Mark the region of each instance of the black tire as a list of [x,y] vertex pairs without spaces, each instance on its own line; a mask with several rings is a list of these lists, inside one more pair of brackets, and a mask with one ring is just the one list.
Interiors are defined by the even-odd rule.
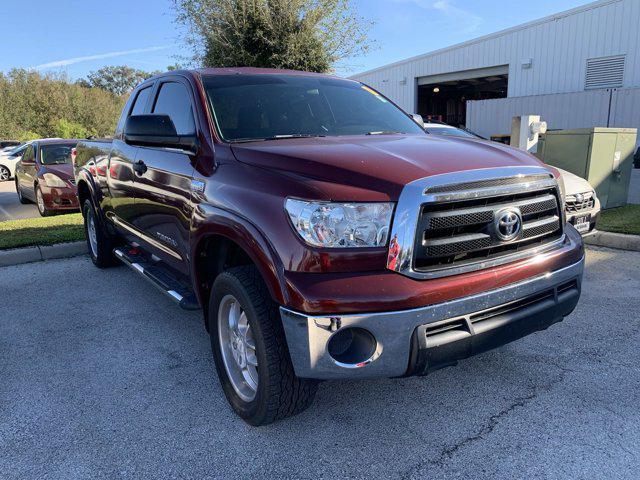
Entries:
[[22,190],[19,185],[17,179],[15,183],[16,187],[16,191],[18,195],[19,201],[22,204],[29,204],[32,202],[23,196]]
[[[83,205],[82,213],[84,218],[84,227],[87,246],[92,262],[99,268],[105,268],[113,266],[119,263],[113,254],[113,250],[117,245],[116,239],[107,233],[90,199],[86,199]],[[96,245],[92,246],[89,233],[89,225],[92,220],[94,225],[96,240]]]
[[[217,372],[224,392],[231,406],[240,417],[253,426],[265,425],[302,412],[312,404],[317,389],[318,381],[296,377],[290,358],[277,304],[272,300],[265,284],[255,266],[243,266],[230,269],[220,274],[214,282],[210,299],[208,318],[212,349]],[[249,402],[242,399],[235,390],[225,368],[219,342],[218,313],[221,300],[229,294],[233,295],[239,302],[247,317],[254,338],[258,363],[258,383],[256,397]]]
[[[44,201],[40,187],[36,185],[35,187],[35,191],[36,205],[38,209],[39,214],[43,217],[47,217],[53,215],[54,212],[48,209],[44,203]],[[42,201],[38,201],[40,196]]]

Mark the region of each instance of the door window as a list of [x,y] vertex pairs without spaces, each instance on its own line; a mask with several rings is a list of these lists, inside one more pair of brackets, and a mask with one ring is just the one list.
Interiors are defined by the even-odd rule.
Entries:
[[162,84],[154,106],[153,113],[169,115],[175,126],[178,135],[189,135],[195,133],[195,129],[192,106],[189,93],[185,85],[181,83],[171,82]]
[[131,110],[130,115],[139,115],[144,113],[146,105],[147,105],[149,97],[151,93],[151,87],[147,87],[140,90],[138,93]]
[[33,145],[29,145],[26,150],[21,160],[24,163],[34,163],[34,149]]

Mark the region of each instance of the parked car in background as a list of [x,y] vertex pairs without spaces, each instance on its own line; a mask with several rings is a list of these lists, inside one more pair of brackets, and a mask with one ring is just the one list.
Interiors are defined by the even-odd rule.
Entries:
[[450,136],[467,138],[484,139],[484,138],[480,136],[469,130],[457,127],[452,126],[448,124],[440,122],[425,122],[424,125],[424,129],[426,133],[445,136]]
[[[565,208],[567,221],[572,224],[583,235],[591,234],[595,232],[596,223],[601,210],[600,203],[596,195],[595,189],[584,179],[576,175],[562,169],[556,168],[560,173],[565,189]],[[442,123],[426,123],[424,128],[427,133],[444,136],[468,138],[480,140],[484,140],[482,137],[468,130],[455,127]]]
[[16,147],[9,147],[0,153],[0,181],[7,181],[14,177],[16,165],[20,160],[27,147],[27,143]]
[[584,236],[595,233],[596,224],[601,210],[601,205],[594,188],[590,185],[588,181],[570,172],[556,167],[561,174],[565,192],[565,208],[567,220],[570,223]]
[[582,238],[565,220],[556,173],[529,154],[496,143],[450,139],[426,134],[411,117],[378,92],[358,82],[325,75],[275,70],[231,68],[168,72],[147,80],[136,88],[124,108],[112,141],[79,141],[74,163],[89,252],[96,266],[105,267],[120,259],[186,309],[202,308],[222,389],[234,410],[250,424],[261,425],[300,412],[311,404],[319,379],[353,379],[423,375],[473,355],[504,344],[559,322],[574,309],[579,299],[584,261]]
[[7,149],[13,148],[20,145],[21,143],[22,142],[11,140],[1,140],[0,143],[0,151]]
[[71,157],[72,152],[78,140],[47,139],[32,141],[26,148],[16,168],[15,179],[16,190],[21,203],[35,202],[41,216],[47,216],[57,212],[78,210],[79,207]]

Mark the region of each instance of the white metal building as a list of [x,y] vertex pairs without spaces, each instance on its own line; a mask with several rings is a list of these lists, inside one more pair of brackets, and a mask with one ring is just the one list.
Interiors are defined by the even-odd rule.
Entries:
[[595,126],[640,127],[640,0],[600,0],[593,3],[456,45],[368,71],[351,77],[378,89],[409,112],[415,112],[456,125],[463,124],[485,137],[509,133],[513,115],[540,114],[552,129],[578,128]]

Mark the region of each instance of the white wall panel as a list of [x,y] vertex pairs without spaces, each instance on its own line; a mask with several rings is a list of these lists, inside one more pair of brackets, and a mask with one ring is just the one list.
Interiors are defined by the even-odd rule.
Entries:
[[549,129],[568,129],[611,126],[611,127],[640,128],[640,87],[631,89],[605,90],[592,90],[581,92],[508,98],[467,102],[467,128],[487,138],[493,135],[509,135],[513,116],[532,114],[539,115],[548,123]]
[[493,135],[510,135],[512,117],[529,114],[542,116],[542,120],[547,121],[549,129],[585,128],[596,126],[606,126],[609,106],[609,90],[592,90],[585,92],[576,92],[561,94],[529,96],[467,102],[467,127],[473,131],[487,138]]

